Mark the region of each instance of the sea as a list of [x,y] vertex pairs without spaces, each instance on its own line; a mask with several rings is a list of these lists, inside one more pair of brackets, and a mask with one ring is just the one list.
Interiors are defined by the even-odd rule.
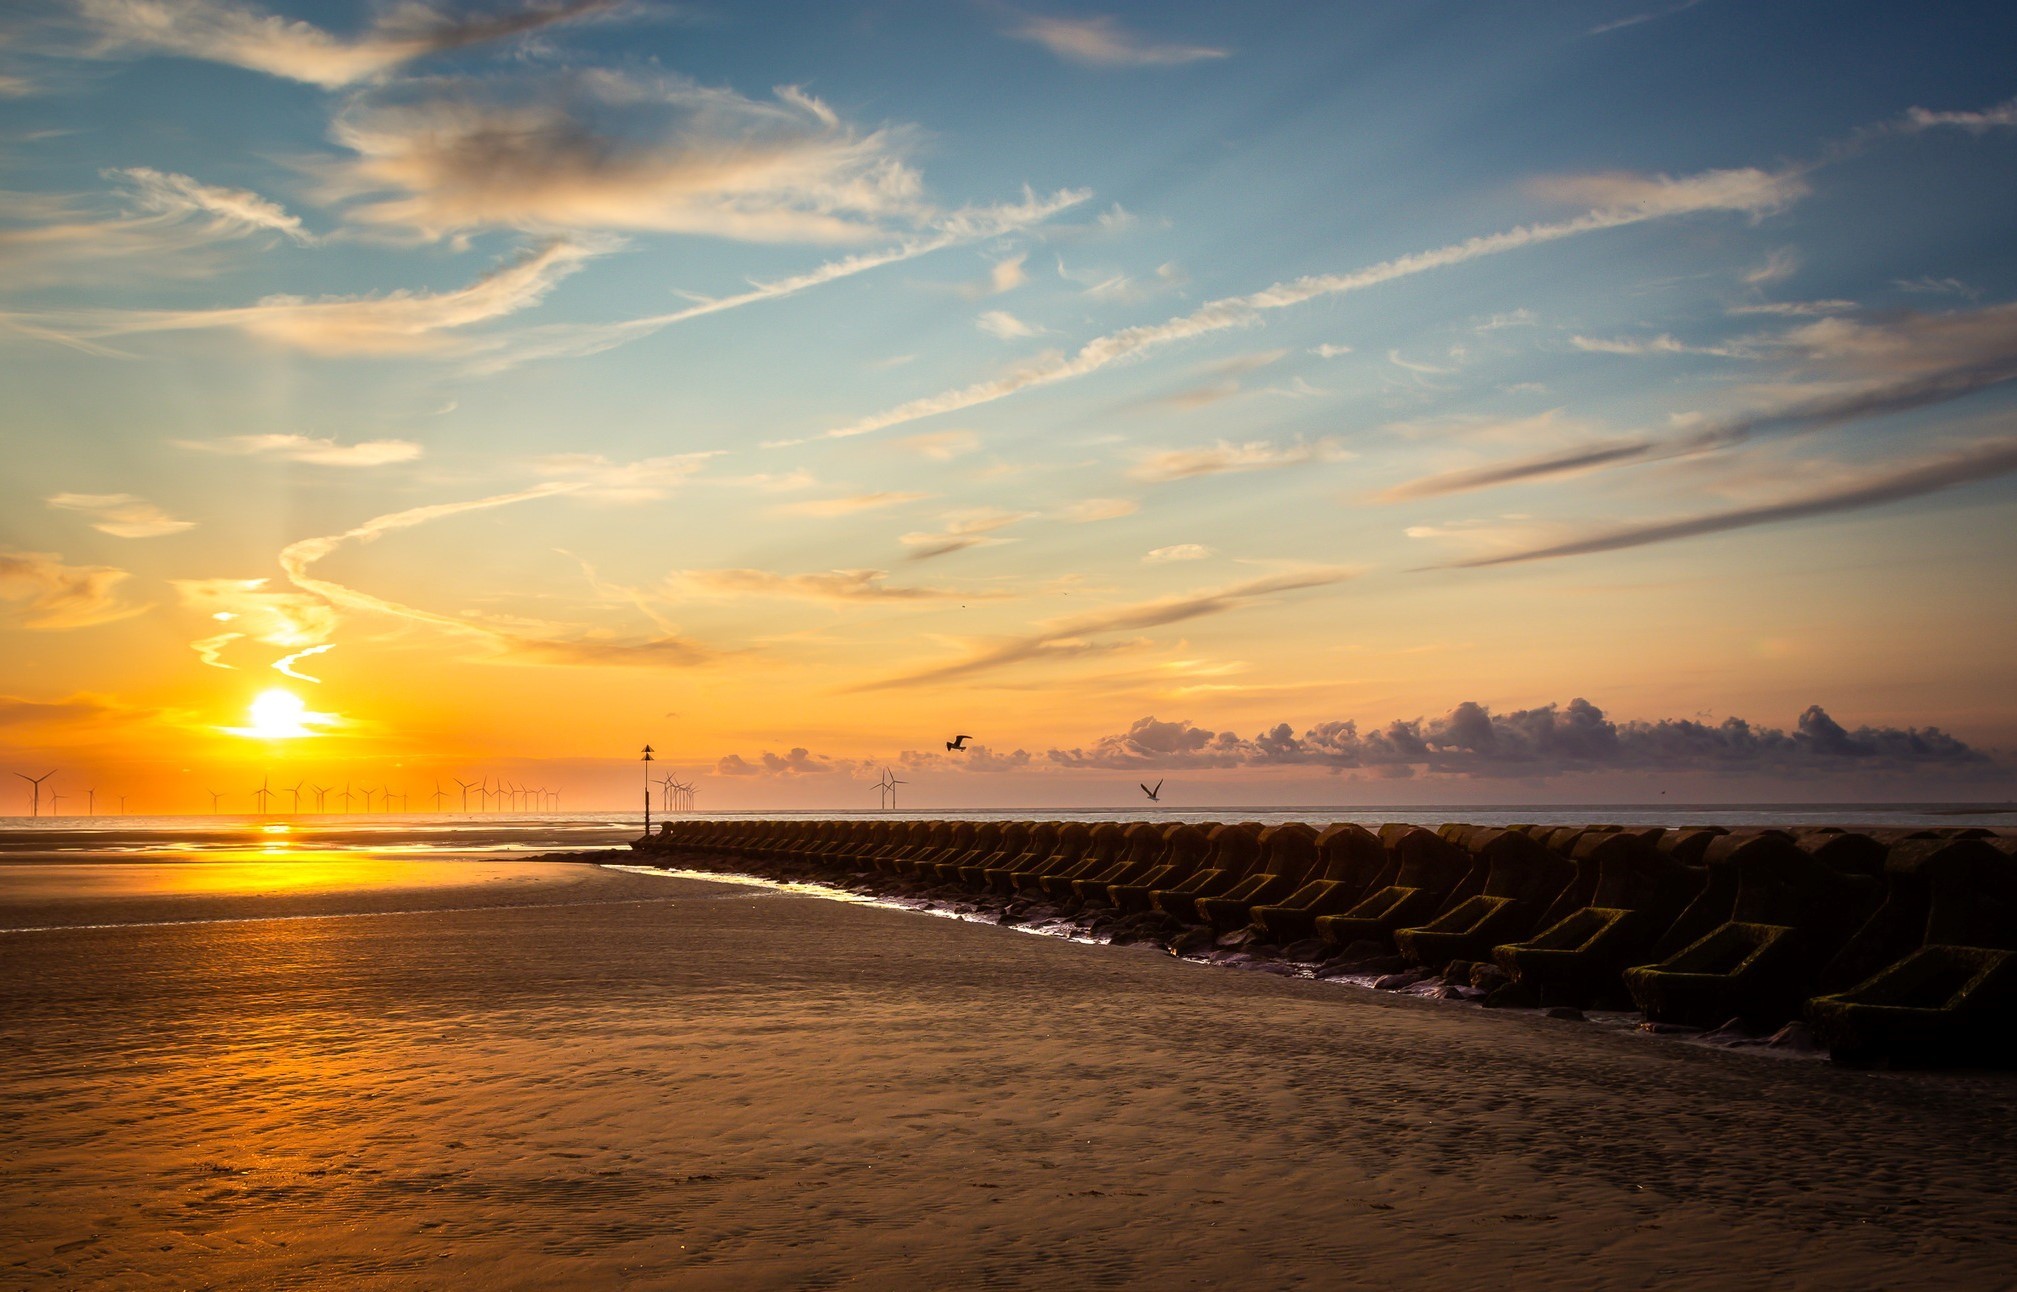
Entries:
[[[533,855],[552,852],[621,851],[645,831],[641,812],[556,814],[359,814],[0,817],[0,861],[190,858],[254,855],[274,859],[301,852],[423,857]],[[1354,822],[1369,826],[1396,821],[1432,826],[1453,820],[1482,825],[1611,823],[1644,826],[1837,826],[1847,829],[1976,826],[2017,832],[2017,804],[1970,803],[1862,805],[1824,804],[1685,805],[1664,803],[1633,805],[1467,805],[1222,807],[1075,811],[1043,808],[891,811],[781,811],[653,815],[653,826],[664,820],[837,819],[857,820],[1036,819],[1093,822],[1108,821],[1310,823]]]

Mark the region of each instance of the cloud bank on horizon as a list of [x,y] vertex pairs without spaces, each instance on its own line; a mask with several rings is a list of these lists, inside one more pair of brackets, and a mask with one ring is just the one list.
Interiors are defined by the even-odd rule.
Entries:
[[[637,713],[679,711],[687,750],[786,750],[704,758],[723,778],[808,784],[921,742],[948,714],[1009,736],[959,764],[1015,777],[1168,767],[1233,777],[1291,768],[1478,778],[1742,771],[1795,786],[1836,773],[1985,778],[1984,750],[2017,746],[2017,599],[2008,597],[2017,501],[2017,84],[1991,53],[2013,19],[1986,2],[1911,14],[1881,6],[1554,3],[1522,9],[979,6],[909,22],[781,1],[707,17],[659,0],[429,0],[330,12],[256,0],[41,0],[0,15],[9,186],[0,196],[0,343],[11,459],[0,493],[0,656],[24,706],[10,749],[92,741],[107,719],[228,728],[250,680],[313,687],[354,755],[508,745],[530,757],[630,744]],[[1383,727],[1264,725],[1279,712],[1447,714]],[[1657,716],[1731,710],[1804,714],[1786,730]],[[1832,63],[1775,58],[1827,22]],[[1620,716],[1544,700],[1587,689]]]

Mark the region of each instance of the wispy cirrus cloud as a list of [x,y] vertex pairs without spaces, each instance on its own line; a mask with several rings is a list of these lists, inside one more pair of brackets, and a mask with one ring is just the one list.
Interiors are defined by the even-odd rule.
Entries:
[[983,312],[976,320],[976,326],[982,331],[1003,340],[1014,340],[1040,335],[1044,329],[1029,324],[1007,311],[998,309]]
[[128,538],[158,537],[186,531],[195,527],[195,522],[175,518],[158,505],[130,494],[94,494],[60,493],[47,498],[47,503],[51,508],[79,513],[87,517],[95,530],[117,537]]
[[981,439],[977,433],[965,429],[921,434],[895,441],[895,447],[906,450],[933,461],[944,462],[975,451],[980,447]]
[[207,184],[185,175],[140,166],[101,171],[112,187],[99,193],[0,193],[0,263],[10,287],[17,290],[59,282],[90,282],[142,272],[167,277],[202,275],[216,269],[218,249],[232,242],[267,233],[305,246],[318,241],[297,216],[255,192]]
[[359,468],[367,468],[413,461],[422,457],[423,449],[417,442],[395,439],[371,440],[345,444],[328,437],[314,437],[288,433],[271,433],[228,437],[212,441],[173,440],[176,447],[191,451],[234,456],[254,457],[313,465]]
[[[1048,355],[985,381],[916,399],[830,429],[810,439],[849,438],[992,402],[1027,390],[1079,378],[1183,341],[1260,323],[1267,312],[1356,291],[1482,258],[1583,235],[1692,213],[1732,212],[1757,216],[1782,209],[1809,191],[1799,172],[1743,168],[1685,176],[1609,174],[1558,179],[1535,186],[1549,199],[1593,202],[1593,208],[1571,219],[1526,225],[1403,256],[1347,273],[1311,276],[1273,285],[1250,295],[1221,298],[1163,323],[1132,327],[1094,339],[1073,352]],[[810,442],[800,439],[772,442],[781,447]]]
[[1822,299],[1804,301],[1755,302],[1730,306],[1727,311],[1731,315],[1742,316],[1749,315],[1799,317],[1817,317],[1854,311],[1859,307],[1857,302],[1844,299]]
[[237,668],[224,657],[238,642],[254,642],[291,652],[272,665],[290,664],[312,650],[318,653],[326,649],[340,619],[334,607],[323,599],[306,593],[274,590],[268,578],[209,578],[170,580],[182,607],[209,619],[223,630],[192,641],[189,645],[205,666],[228,670]]
[[505,8],[459,12],[432,3],[416,2],[387,6],[368,28],[353,36],[336,35],[302,20],[285,18],[254,5],[218,0],[74,0],[76,16],[95,39],[87,52],[103,58],[167,54],[232,65],[333,90],[371,80],[424,56],[520,35],[619,9],[618,0],[537,0]]
[[511,493],[417,507],[373,517],[339,533],[298,540],[283,548],[276,559],[293,586],[336,607],[384,616],[481,643],[493,659],[514,663],[578,666],[687,667],[707,662],[716,652],[671,632],[652,638],[622,638],[595,629],[543,635],[467,617],[439,613],[393,601],[315,574],[314,567],[348,545],[375,541],[386,535],[443,520],[595,488],[592,481],[551,481]]
[[1976,110],[1932,110],[1916,106],[1909,110],[1904,119],[1904,128],[1914,131],[1948,128],[1960,129],[1972,133],[1983,133],[1991,130],[2017,128],[2017,97],[1986,109]]
[[1483,568],[1616,551],[1748,528],[1876,507],[2017,473],[2017,439],[2004,437],[1945,454],[1863,471],[1846,481],[1760,503],[1666,519],[1595,528],[1566,538],[1446,563],[1436,568]]
[[1690,345],[1665,332],[1649,338],[1597,338],[1575,335],[1570,338],[1571,347],[1584,352],[1634,357],[1669,355],[1702,355],[1741,359],[1756,358],[1756,349],[1737,344],[1711,345]]
[[1086,200],[1087,192],[1063,190],[1042,198],[1026,190],[1022,202],[961,209],[936,216],[930,232],[898,241],[880,250],[851,255],[785,278],[754,283],[749,290],[721,297],[701,298],[679,309],[609,323],[569,324],[525,329],[494,344],[470,365],[476,373],[492,372],[533,360],[591,356],[649,336],[675,325],[750,305],[784,298],[875,269],[921,257],[949,247],[985,240],[1035,225]]
[[1215,551],[1211,548],[1202,544],[1186,543],[1157,548],[1145,553],[1142,559],[1144,563],[1155,564],[1208,559]]
[[1291,593],[1338,585],[1358,575],[1358,570],[1342,567],[1317,567],[1263,577],[1223,587],[1127,604],[1087,613],[1044,620],[1030,633],[988,643],[976,643],[962,659],[922,668],[869,684],[865,690],[966,678],[1029,662],[1067,659],[1114,649],[1113,635],[1138,632],[1248,608]]
[[1061,505],[1051,513],[1054,518],[1068,523],[1083,524],[1122,518],[1137,513],[1140,509],[1140,503],[1132,499],[1112,498],[1088,498]]
[[720,455],[720,451],[713,450],[619,462],[600,454],[578,453],[547,455],[534,462],[534,471],[548,480],[563,482],[567,491],[619,502],[643,502],[664,498],[704,470],[707,463]]
[[1601,23],[1588,29],[1587,35],[1601,35],[1651,22],[1684,12],[1697,6],[1703,0],[1679,0],[1679,2],[1655,9],[1643,11]]
[[1343,460],[1353,456],[1336,441],[1328,438],[1314,441],[1299,440],[1284,442],[1257,440],[1234,443],[1221,440],[1210,446],[1159,451],[1146,454],[1128,471],[1131,478],[1155,484],[1219,474],[1267,470]]
[[145,612],[151,606],[130,604],[121,597],[121,586],[131,577],[128,571],[109,566],[68,564],[57,554],[0,548],[0,601],[19,603],[24,614],[23,627],[45,631],[59,631],[91,627],[126,619]]
[[131,705],[109,696],[81,692],[59,699],[42,699],[0,694],[0,728],[45,728],[38,745],[52,737],[72,736],[85,732],[95,733],[106,728],[123,726],[161,716],[159,710]]
[[313,244],[318,238],[304,227],[302,220],[278,204],[252,191],[206,184],[184,175],[139,166],[103,172],[109,178],[124,179],[130,186],[134,202],[143,210],[170,217],[194,217],[204,222],[212,233],[233,234],[269,231],[301,244]]
[[1974,300],[1982,294],[1980,288],[1953,277],[1939,277],[1925,275],[1918,278],[1894,280],[1893,286],[1910,294],[1959,296]]
[[789,86],[767,102],[678,77],[591,69],[530,77],[422,79],[394,83],[358,96],[335,118],[332,137],[353,155],[329,162],[322,175],[327,196],[347,202],[351,220],[434,239],[489,228],[519,229],[549,236],[595,231],[691,234],[763,243],[850,244],[925,227],[935,213],[918,172],[906,159],[912,132],[897,126],[864,131],[845,125],[827,105]]
[[231,331],[276,347],[325,357],[452,355],[470,352],[472,341],[463,331],[537,305],[553,288],[599,250],[583,243],[553,242],[509,262],[465,288],[437,293],[397,291],[375,296],[312,298],[273,295],[251,306],[184,310],[90,309],[9,316],[51,336],[89,344],[116,337],[184,331]]
[[1077,18],[1027,14],[1008,29],[1011,36],[1040,45],[1061,59],[1093,67],[1166,67],[1227,58],[1232,52],[1225,48],[1160,41],[1127,30],[1114,17],[1099,15]]
[[[1736,448],[1761,435],[1813,432],[1950,403],[2017,380],[2017,303],[1938,313],[1899,313],[1872,319],[1824,317],[1745,344],[1746,356],[1779,363],[1779,379],[1747,388],[1744,405],[1722,414],[1678,416],[1671,432],[1583,441],[1541,453],[1424,476],[1389,488],[1375,499],[1390,502],[1444,495]],[[1543,431],[1552,414],[1532,426]]]
[[781,505],[770,509],[779,514],[826,518],[857,514],[920,500],[931,496],[925,493],[897,491],[875,491],[861,494],[823,499],[812,499]]
[[937,587],[888,584],[888,571],[875,569],[842,569],[792,574],[756,569],[678,570],[667,576],[667,584],[682,594],[732,599],[753,596],[824,602],[912,602],[987,599],[1003,595]]
[[992,508],[980,508],[947,514],[940,530],[905,533],[898,540],[909,549],[908,557],[912,560],[930,559],[981,546],[993,546],[1009,541],[995,536],[998,531],[1034,517],[1035,513]]
[[1601,467],[1644,458],[1655,450],[1657,442],[1646,439],[1622,439],[1582,444],[1547,453],[1422,476],[1391,487],[1374,496],[1379,502],[1398,502],[1473,491],[1504,485],[1581,474]]

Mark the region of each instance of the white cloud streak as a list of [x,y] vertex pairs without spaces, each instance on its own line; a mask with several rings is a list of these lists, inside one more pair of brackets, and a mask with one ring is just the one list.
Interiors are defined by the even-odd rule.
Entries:
[[415,461],[423,455],[423,446],[411,441],[388,439],[342,444],[331,438],[279,433],[228,437],[214,441],[174,441],[175,446],[186,450],[224,455],[253,457],[315,465],[357,468],[365,468]]
[[150,606],[125,603],[120,596],[120,585],[131,577],[127,571],[107,566],[66,564],[60,555],[0,548],[0,601],[22,603],[26,613],[24,627],[45,631],[61,631],[91,627],[126,619],[145,612]]
[[1857,479],[1779,500],[1679,518],[1603,528],[1564,540],[1451,563],[1436,568],[1480,568],[1616,551],[1735,530],[1875,507],[2017,473],[2017,438],[1991,441],[1949,454],[1861,473]]
[[1222,440],[1211,446],[1155,452],[1144,457],[1127,472],[1131,478],[1156,484],[1211,475],[1274,469],[1342,460],[1353,456],[1332,439],[1283,443],[1261,440],[1233,443]]
[[675,325],[752,304],[779,299],[881,267],[917,258],[948,247],[989,239],[1033,225],[1086,200],[1088,192],[1063,190],[1043,198],[1026,191],[1021,203],[960,210],[942,217],[931,235],[901,241],[881,250],[849,256],[783,279],[753,284],[748,291],[700,301],[676,310],[608,324],[562,325],[525,329],[492,347],[493,351],[470,364],[477,373],[496,371],[526,361],[594,355],[643,338]]
[[1039,45],[1063,60],[1094,67],[1165,67],[1228,58],[1231,51],[1222,48],[1155,41],[1125,29],[1113,18],[1105,15],[1076,18],[1031,15],[1010,29],[1010,35]]
[[1062,660],[1113,648],[1100,640],[1121,633],[1138,632],[1247,608],[1288,593],[1332,586],[1356,576],[1358,571],[1342,567],[1318,567],[1260,578],[1220,588],[1135,603],[1043,621],[1030,633],[974,648],[964,659],[925,668],[870,684],[869,689],[961,679],[1032,661]]
[[857,514],[868,511],[881,509],[923,499],[930,496],[924,493],[895,491],[877,491],[862,494],[823,499],[814,499],[779,505],[771,509],[774,513],[818,518],[830,518]]
[[835,603],[940,601],[953,599],[984,600],[1001,594],[970,593],[954,589],[923,586],[892,586],[887,583],[888,571],[873,569],[843,569],[789,575],[760,569],[738,568],[730,569],[675,571],[667,576],[667,584],[680,594],[732,599],[753,596]]
[[155,504],[129,494],[91,494],[61,493],[47,498],[47,504],[52,508],[80,513],[88,517],[94,529],[112,536],[124,538],[151,538],[183,532],[195,527],[195,522],[175,518]]
[[441,293],[398,291],[378,296],[308,299],[292,296],[271,296],[251,306],[203,310],[78,310],[17,317],[78,342],[89,343],[112,337],[180,331],[228,330],[280,348],[326,357],[361,356],[416,356],[465,353],[472,347],[470,338],[456,335],[460,330],[496,320],[538,304],[562,280],[599,250],[583,244],[556,241],[502,266],[465,288]]
[[828,106],[788,86],[767,102],[667,74],[649,76],[599,69],[543,73],[529,83],[516,78],[404,80],[357,97],[336,117],[332,137],[354,155],[324,168],[326,194],[353,202],[348,215],[364,224],[434,239],[493,227],[553,236],[590,231],[676,233],[758,242],[846,244],[887,236],[893,227],[926,227],[934,215],[918,173],[903,159],[913,132],[895,126],[864,132],[842,124]]
[[536,637],[481,622],[407,606],[315,575],[312,568],[349,544],[372,542],[386,534],[446,519],[554,496],[584,492],[593,486],[580,481],[551,481],[530,488],[484,498],[423,506],[372,518],[340,533],[300,540],[283,548],[277,560],[292,585],[335,606],[378,614],[481,642],[498,658],[528,664],[668,667],[697,665],[712,656],[706,649],[672,634],[644,640],[626,640],[587,634],[570,637]]
[[[827,431],[811,439],[849,438],[996,401],[1026,390],[1079,378],[1183,341],[1260,323],[1266,312],[1357,291],[1485,257],[1601,231],[1697,212],[1734,212],[1758,215],[1783,208],[1808,190],[1799,174],[1746,168],[1679,177],[1611,174],[1550,181],[1540,186],[1548,196],[1597,202],[1595,208],[1571,219],[1527,225],[1396,258],[1348,273],[1312,276],[1276,284],[1250,295],[1222,298],[1163,323],[1127,328],[1090,341],[1071,354],[1051,354],[987,381],[913,400]],[[773,442],[778,447],[807,443],[801,439]]]
[[93,52],[102,57],[155,53],[177,55],[231,65],[332,90],[370,80],[427,55],[518,35],[616,9],[614,0],[545,0],[491,13],[453,14],[426,2],[388,6],[370,28],[355,37],[337,36],[304,21],[284,18],[252,5],[216,0],[76,0],[76,13],[98,40]]

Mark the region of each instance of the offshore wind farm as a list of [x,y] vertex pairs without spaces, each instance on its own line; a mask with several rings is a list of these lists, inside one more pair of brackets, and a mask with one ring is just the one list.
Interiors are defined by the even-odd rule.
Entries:
[[1989,2],[1642,0],[889,4],[884,0],[16,0],[0,16],[0,1082],[0,1287],[1330,1288],[2008,1288],[2017,1229],[2017,630],[2017,11]]

